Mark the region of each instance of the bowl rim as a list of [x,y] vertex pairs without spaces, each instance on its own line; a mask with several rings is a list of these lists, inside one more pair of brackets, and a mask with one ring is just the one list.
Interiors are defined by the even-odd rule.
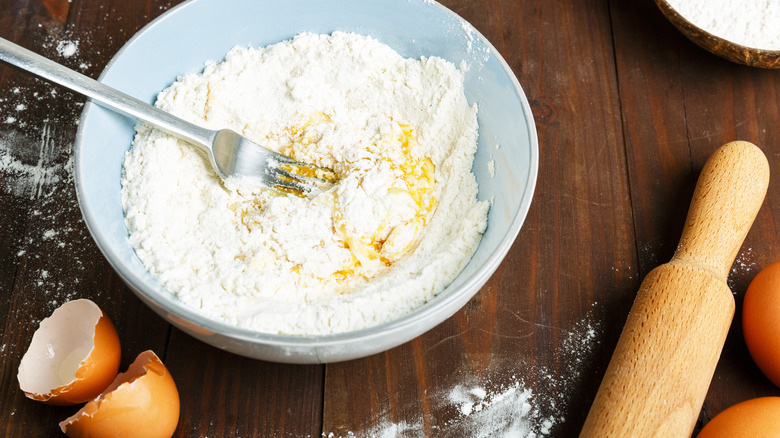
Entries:
[[[173,315],[205,331],[235,340],[289,349],[318,348],[368,342],[395,333],[402,332],[437,313],[447,310],[447,305],[462,299],[471,299],[494,273],[513,244],[530,209],[538,177],[539,151],[537,133],[528,99],[512,69],[494,46],[480,32],[464,19],[446,7],[432,0],[408,0],[437,8],[463,26],[488,49],[510,81],[523,109],[523,116],[528,127],[529,155],[529,167],[526,190],[506,232],[500,239],[500,244],[490,252],[482,266],[456,288],[446,294],[438,294],[406,315],[378,325],[352,331],[319,335],[292,335],[260,332],[214,320],[199,313],[174,297],[170,302],[153,291],[142,290],[134,285],[143,285],[144,281],[132,272],[123,268],[118,256],[113,253],[105,242],[104,234],[93,221],[94,214],[84,200],[84,182],[81,176],[81,152],[85,134],[85,121],[95,105],[89,98],[83,108],[75,140],[74,164],[74,180],[77,198],[83,219],[94,241],[107,261],[133,292],[148,304],[150,302]],[[116,62],[135,41],[179,11],[192,6],[201,0],[187,0],[163,13],[148,23],[130,38],[105,66],[97,80],[102,82]],[[438,325],[460,309],[461,304],[439,321]],[[445,301],[436,306],[427,305],[434,300]],[[178,325],[167,317],[167,322]]]

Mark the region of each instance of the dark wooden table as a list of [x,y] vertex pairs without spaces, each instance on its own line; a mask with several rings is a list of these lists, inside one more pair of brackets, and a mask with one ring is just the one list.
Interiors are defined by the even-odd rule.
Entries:
[[[83,224],[74,191],[72,164],[74,138],[84,99],[7,67],[0,67],[0,312],[5,317],[0,327],[0,435],[11,437],[58,436],[58,422],[76,411],[77,407],[53,408],[26,399],[18,388],[16,370],[39,321],[68,299],[91,298],[113,318],[122,339],[123,371],[139,352],[151,348],[163,358],[179,386],[182,410],[176,437],[296,437],[489,436],[525,428],[558,437],[577,436],[641,281],[648,271],[672,257],[699,170],[710,153],[725,142],[742,138],[762,147],[775,173],[780,165],[780,71],[759,70],[730,63],[695,47],[664,20],[652,1],[581,0],[576,1],[448,0],[441,2],[473,24],[498,48],[515,72],[533,107],[540,147],[539,179],[530,213],[509,255],[484,288],[457,314],[423,336],[385,353],[344,363],[304,366],[268,363],[229,354],[192,339],[156,316],[129,291],[104,260]],[[119,48],[140,28],[178,2],[161,0],[0,0],[0,35],[95,78]],[[774,183],[729,276],[738,310],[696,428],[732,404],[758,396],[780,394],[752,362],[743,341],[740,321],[741,300],[750,281],[761,268],[780,258],[774,209],[780,208],[780,185]]]

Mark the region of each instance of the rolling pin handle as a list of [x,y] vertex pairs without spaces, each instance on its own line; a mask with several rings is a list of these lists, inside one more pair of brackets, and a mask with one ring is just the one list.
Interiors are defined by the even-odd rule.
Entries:
[[643,281],[579,437],[690,437],[699,414],[732,321],[735,307],[733,296],[726,282],[728,273],[739,249],[763,202],[769,182],[769,168],[766,158],[759,148],[747,142],[733,142],[720,147],[706,163],[697,182],[678,248],[671,261],[652,270]]

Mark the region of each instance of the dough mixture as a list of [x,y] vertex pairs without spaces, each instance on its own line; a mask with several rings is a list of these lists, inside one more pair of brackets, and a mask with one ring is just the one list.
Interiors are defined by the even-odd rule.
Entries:
[[136,127],[137,135],[123,162],[122,197],[130,243],[152,276],[184,302],[211,318],[257,331],[301,335],[327,334],[366,328],[403,316],[433,297],[451,282],[470,259],[485,229],[489,204],[476,198],[477,186],[471,167],[477,144],[477,110],[464,97],[463,73],[452,64],[439,58],[407,59],[370,37],[338,32],[329,35],[302,33],[293,39],[259,49],[235,47],[218,63],[208,62],[202,73],[183,76],[158,96],[157,106],[189,121],[211,129],[230,128],[253,141],[301,161],[333,169],[340,181],[329,189],[300,197],[237,181],[221,181],[197,148],[143,124]]

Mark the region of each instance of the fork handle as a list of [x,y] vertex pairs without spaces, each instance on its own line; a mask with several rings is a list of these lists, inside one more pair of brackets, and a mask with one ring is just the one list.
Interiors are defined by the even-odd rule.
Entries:
[[76,92],[109,109],[149,124],[165,132],[206,149],[209,154],[213,154],[211,147],[216,132],[201,127],[174,116],[151,105],[68,68],[4,39],[0,37],[0,60],[11,65]]

